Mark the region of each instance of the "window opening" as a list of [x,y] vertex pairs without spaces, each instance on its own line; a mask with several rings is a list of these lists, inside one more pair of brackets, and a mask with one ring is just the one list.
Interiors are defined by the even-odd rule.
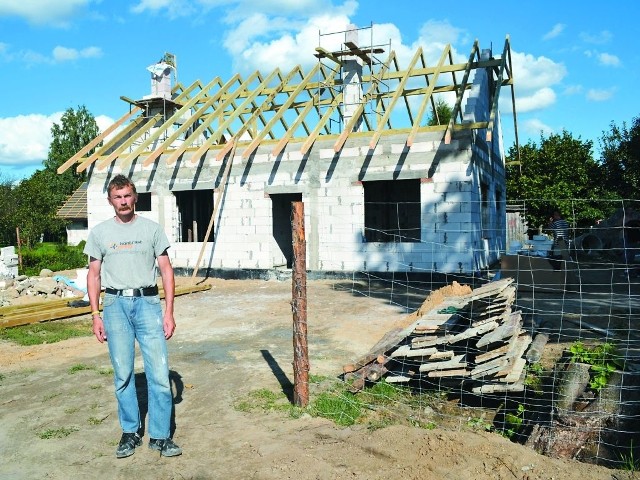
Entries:
[[214,191],[211,189],[187,191],[172,192],[175,194],[178,211],[178,229],[179,241],[184,242],[212,242],[214,238],[213,229],[212,227],[209,237],[205,238],[214,208]]
[[420,242],[421,222],[420,179],[414,180],[374,181],[363,182],[364,191],[365,231],[365,241],[370,242]]
[[151,192],[146,193],[138,193],[138,198],[136,204],[136,211],[141,212],[151,212]]

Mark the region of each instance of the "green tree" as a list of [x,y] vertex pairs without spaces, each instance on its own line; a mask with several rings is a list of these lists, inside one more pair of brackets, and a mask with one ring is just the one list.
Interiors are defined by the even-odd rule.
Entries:
[[71,108],[67,109],[61,118],[61,124],[54,123],[51,130],[52,138],[47,159],[43,163],[46,171],[54,175],[52,184],[60,203],[62,202],[79,187],[86,177],[85,172],[77,173],[75,168],[68,168],[63,174],[57,174],[57,169],[98,135],[99,129],[93,116],[84,106],[80,106],[75,110]]
[[428,126],[444,125],[448,124],[452,116],[453,111],[451,106],[448,105],[445,100],[440,98],[435,101],[435,110],[432,106],[427,122]]
[[76,110],[70,108],[62,115],[60,124],[54,123],[51,130],[52,138],[47,159],[43,161],[44,169],[36,171],[31,177],[20,182],[14,190],[14,202],[16,206],[14,222],[20,229],[21,242],[30,247],[34,246],[43,235],[53,239],[60,240],[64,238],[65,221],[56,216],[56,212],[68,197],[81,185],[85,177],[84,173],[78,174],[72,167],[58,175],[57,169],[98,135],[99,130],[94,118],[83,105]]
[[511,201],[524,201],[526,208],[526,217],[530,227],[547,226],[552,209],[558,209],[571,224],[578,228],[591,226],[598,218],[604,218],[611,214],[614,204],[599,201],[616,197],[602,187],[602,166],[594,160],[592,153],[592,142],[575,138],[566,130],[559,134],[552,134],[547,137],[541,134],[539,145],[532,141],[521,147],[519,163],[515,145],[510,148],[506,159],[507,189],[507,198]]
[[64,239],[64,232],[65,222],[56,216],[56,211],[60,205],[59,200],[60,196],[50,187],[54,181],[53,175],[48,170],[41,170],[34,173],[31,177],[20,182],[15,191],[15,199],[16,207],[15,216],[17,220],[16,224],[20,230],[20,243],[30,248],[34,247],[43,235],[56,239]]
[[0,172],[0,205],[3,205],[0,209],[0,246],[14,245],[16,240],[15,221],[15,213],[16,207],[14,187],[14,180]]
[[640,188],[640,116],[633,119],[630,129],[623,121],[621,128],[612,122],[610,132],[604,132],[600,139],[601,153],[601,160],[604,176],[604,183],[608,189],[616,191],[621,198],[630,199],[638,199],[638,192]]

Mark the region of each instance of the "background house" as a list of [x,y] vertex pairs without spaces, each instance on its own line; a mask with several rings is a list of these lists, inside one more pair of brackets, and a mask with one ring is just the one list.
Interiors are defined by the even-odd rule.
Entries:
[[84,182],[65,202],[58,210],[56,215],[68,221],[66,228],[67,238],[68,245],[78,245],[82,240],[86,241],[88,237],[87,193],[88,182]]

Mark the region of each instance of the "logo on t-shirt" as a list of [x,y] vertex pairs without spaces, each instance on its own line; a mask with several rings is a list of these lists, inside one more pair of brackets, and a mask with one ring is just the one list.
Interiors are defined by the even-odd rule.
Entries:
[[130,250],[134,248],[135,246],[144,243],[140,240],[134,240],[132,241],[122,241],[118,243],[114,242],[109,245],[109,249],[122,251],[123,250]]

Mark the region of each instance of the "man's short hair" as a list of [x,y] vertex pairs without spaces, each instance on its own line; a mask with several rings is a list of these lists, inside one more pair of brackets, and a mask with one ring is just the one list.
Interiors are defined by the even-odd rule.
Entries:
[[137,191],[135,185],[129,178],[122,174],[119,174],[112,178],[113,179],[109,182],[108,189],[108,194],[110,194],[113,189],[119,189],[124,188],[128,186],[131,187],[134,194],[137,195]]

